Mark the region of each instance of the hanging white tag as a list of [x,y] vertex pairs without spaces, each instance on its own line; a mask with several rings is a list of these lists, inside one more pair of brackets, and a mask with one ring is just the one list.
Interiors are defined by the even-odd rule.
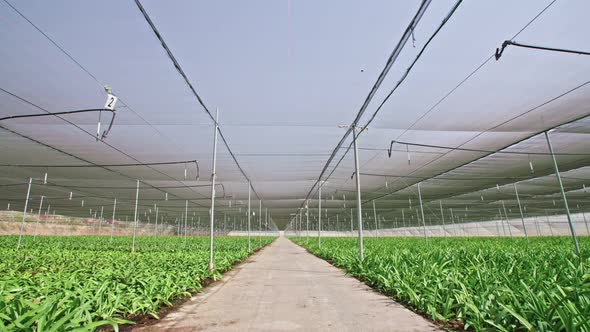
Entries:
[[70,191],[69,200],[72,200],[72,197],[73,193],[71,192]]
[[105,109],[114,110],[116,102],[117,102],[118,98],[115,96],[111,94],[107,94],[107,99],[104,107]]

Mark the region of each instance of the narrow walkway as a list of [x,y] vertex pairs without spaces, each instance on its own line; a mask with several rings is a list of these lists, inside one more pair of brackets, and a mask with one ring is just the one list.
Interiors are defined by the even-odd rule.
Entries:
[[345,276],[343,272],[309,253],[285,238],[278,238],[274,243],[226,275],[220,282],[205,289],[204,293],[194,297],[176,311],[171,313],[155,325],[135,329],[135,331],[396,331],[433,331],[438,330],[431,323],[388,298],[373,291],[368,287],[353,278]]

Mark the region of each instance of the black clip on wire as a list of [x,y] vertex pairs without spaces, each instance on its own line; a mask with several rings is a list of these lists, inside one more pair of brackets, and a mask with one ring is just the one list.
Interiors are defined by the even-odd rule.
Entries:
[[512,41],[508,40],[505,40],[502,44],[501,48],[496,48],[495,54],[495,58],[497,62],[498,61],[502,55],[505,49],[508,45],[512,44]]

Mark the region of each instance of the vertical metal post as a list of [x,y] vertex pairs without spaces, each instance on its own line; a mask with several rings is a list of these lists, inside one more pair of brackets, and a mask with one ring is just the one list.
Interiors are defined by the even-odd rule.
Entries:
[[100,237],[101,232],[102,222],[103,218],[104,206],[101,206],[101,210],[99,222],[99,227],[98,234]]
[[511,230],[510,226],[511,226],[508,220],[508,218],[505,205],[504,200],[501,200],[501,202],[503,209],[507,226],[509,233],[510,237],[512,237],[513,236]]
[[586,213],[582,212],[583,218],[587,232],[587,235],[590,235],[590,232],[586,217],[585,218],[585,214]]
[[265,208],[265,233],[267,232],[268,226],[268,208]]
[[337,213],[336,218],[336,225],[335,230],[338,234],[339,231],[339,227],[338,229],[339,225],[339,216]]
[[184,227],[184,244],[186,244],[187,233],[188,217],[188,200],[185,200],[185,210]]
[[424,235],[426,241],[428,244],[428,237],[427,239],[426,229],[425,218],[424,213],[422,200],[420,187],[420,183],[417,184],[419,198],[421,213],[421,217],[423,225]]
[[518,192],[517,188],[516,183],[513,183],[514,188],[520,213],[521,217],[522,225],[524,230],[525,236],[528,242],[528,235],[524,220],[524,216],[522,208],[520,201]]
[[32,178],[29,178],[27,193],[25,203],[22,219],[22,221],[17,244],[17,250],[19,249],[21,244],[22,236],[24,229],[25,221],[28,205],[30,195],[32,180]]
[[453,212],[452,208],[448,209],[450,210],[451,220],[453,228],[454,234],[454,236],[457,236],[457,231],[454,218]]
[[210,230],[209,263],[209,271],[213,271],[214,267],[213,257],[214,249],[214,244],[213,240],[214,236],[214,224],[215,202],[215,191],[216,171],[217,151],[218,129],[218,119],[219,111],[217,107],[216,111],[216,115],[214,127],[214,137],[213,156],[212,175],[211,179],[212,183],[211,188],[211,199],[210,222]]
[[114,226],[115,222],[116,212],[117,199],[115,197],[114,202],[113,213],[111,223],[111,234],[110,238],[111,242],[113,240]]
[[362,228],[363,230],[362,223],[361,197],[360,182],[359,160],[358,156],[357,135],[356,129],[357,130],[356,126],[352,126],[353,138],[354,152],[355,174],[356,179],[357,201],[357,207],[358,227],[359,249],[359,259],[362,261],[364,258],[363,237]]
[[[503,236],[506,236],[506,232],[504,224],[504,218],[503,216],[500,208],[498,208],[499,218],[500,216],[500,221],[502,228],[503,232]],[[499,234],[499,229],[498,232]]]
[[553,232],[550,222],[548,214],[548,212],[545,208],[546,221],[550,231],[551,236],[555,235],[553,233]]
[[590,230],[588,228],[588,221],[586,221],[586,214],[584,214],[583,210],[582,212],[582,218],[584,218],[584,225],[586,225],[586,235],[590,235]]
[[322,247],[321,246],[321,202],[321,194],[322,186],[322,182],[320,179],[318,194],[318,248]]
[[546,130],[545,135],[550,153],[552,158],[554,170],[560,189],[561,194],[569,225],[571,233],[572,238],[574,243],[575,252],[579,255],[579,247],[575,229],[573,225],[566,196],[564,191],[563,186],[556,159],[553,150],[551,142]]
[[445,237],[447,236],[446,227],[444,218],[444,214],[442,205],[442,201],[440,199],[439,201],[440,210],[441,214],[441,218],[443,226],[443,233]]
[[375,204],[375,200],[372,201],[374,217],[375,221],[375,227],[376,225],[375,232],[377,236],[378,234],[378,222],[377,217]]
[[309,211],[308,202],[306,202],[305,206],[306,210],[305,215],[306,213],[306,239],[308,245],[309,243]]
[[350,223],[351,235],[352,237],[354,235],[353,222],[354,217],[353,219],[354,213],[353,215],[353,210],[351,207],[350,212]]
[[36,239],[38,228],[38,226],[40,222],[40,217],[42,210],[42,206],[44,198],[44,197],[42,194],[40,201],[39,209],[38,213],[38,217],[36,222],[34,235],[34,239]]
[[134,221],[133,226],[133,231],[132,248],[131,252],[134,253],[135,251],[135,245],[136,229],[138,217],[137,218],[138,210],[138,206],[139,186],[139,180],[137,180],[136,198],[135,203]]
[[158,217],[159,215],[159,208],[156,206],[155,205],[156,214],[154,230],[154,236],[157,236]]
[[262,222],[262,203],[260,199],[259,201],[259,232],[258,230],[259,238],[259,247],[261,246],[261,242]]
[[248,183],[248,220],[247,218],[248,223],[247,227],[248,227],[247,231],[248,237],[248,252],[251,252],[251,234],[250,236],[251,228],[251,185],[249,180]]

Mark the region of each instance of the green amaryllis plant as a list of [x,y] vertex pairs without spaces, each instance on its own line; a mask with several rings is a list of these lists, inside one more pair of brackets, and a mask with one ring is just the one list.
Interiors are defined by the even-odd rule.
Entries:
[[[215,242],[215,271],[208,272],[209,248],[209,238],[191,237],[186,239],[175,237],[143,237],[137,239],[135,253],[130,252],[131,237],[116,237],[111,241],[109,237],[72,236],[68,237],[26,237],[20,250],[15,250],[16,237],[10,236],[0,237],[0,331],[49,331],[94,330],[100,326],[111,325],[118,331],[118,324],[129,323],[128,319],[138,315],[151,315],[155,317],[162,306],[170,305],[174,299],[187,295],[200,289],[205,279],[216,279],[234,264],[248,256],[248,239],[238,237],[216,237]],[[262,238],[261,247],[271,242],[273,238]],[[251,241],[254,249],[259,245],[259,241]]]
[[357,240],[352,238],[323,238],[320,250],[315,242],[299,238],[292,239],[316,255],[329,261],[373,287],[432,319],[450,327],[460,323],[464,328],[479,331],[590,331],[590,238],[580,238],[581,256],[575,256],[571,244],[571,238],[563,237],[531,238],[529,242],[520,238],[430,238],[427,244],[422,238],[365,238],[365,261],[359,261]]

